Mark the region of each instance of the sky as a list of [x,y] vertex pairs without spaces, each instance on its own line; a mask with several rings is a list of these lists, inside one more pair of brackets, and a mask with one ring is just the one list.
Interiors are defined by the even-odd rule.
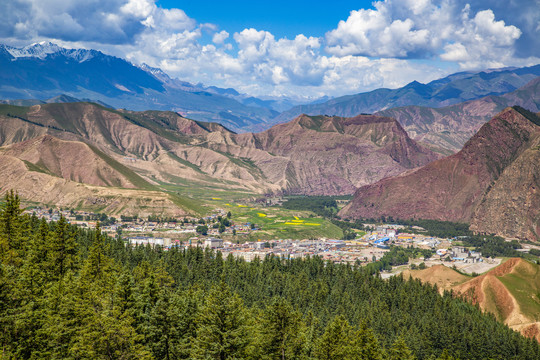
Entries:
[[22,46],[41,41],[50,41],[65,47],[95,49],[124,58],[135,64],[145,63],[153,67],[159,67],[171,76],[189,82],[235,89],[243,93],[264,98],[283,96],[299,99],[313,99],[323,96],[337,96],[367,91],[382,87],[396,88],[415,80],[425,83],[457,71],[540,64],[540,0],[449,0],[313,1],[275,0],[271,2],[239,0],[204,1],[146,0],[0,0],[0,13],[9,14],[0,24],[0,42],[14,46]]

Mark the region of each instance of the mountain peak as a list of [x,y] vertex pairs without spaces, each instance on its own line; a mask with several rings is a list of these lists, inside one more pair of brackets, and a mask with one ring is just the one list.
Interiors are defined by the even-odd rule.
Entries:
[[166,78],[170,78],[164,71],[159,68],[152,67],[145,63],[142,63],[139,67],[138,65],[139,68],[155,76],[157,76]]
[[43,41],[38,43],[34,43],[21,48],[10,47],[8,50],[12,56],[16,58],[29,57],[34,57],[38,58],[43,59],[50,54],[60,52],[63,48],[51,42]]
[[4,49],[16,59],[21,58],[36,58],[43,60],[48,56],[54,54],[59,54],[74,59],[80,63],[89,60],[99,53],[98,51],[82,49],[67,49],[49,41],[44,41],[35,43],[19,48],[3,45]]

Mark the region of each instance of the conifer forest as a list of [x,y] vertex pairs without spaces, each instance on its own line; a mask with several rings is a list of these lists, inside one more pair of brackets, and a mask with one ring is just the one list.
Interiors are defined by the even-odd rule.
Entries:
[[301,259],[284,259],[269,257],[248,262],[201,248],[172,248],[166,251],[159,247],[125,245],[124,240],[103,235],[99,229],[87,230],[69,225],[64,218],[50,223],[22,213],[18,196],[11,192],[6,197],[0,213],[0,338],[2,359],[329,359],[540,359],[539,343],[522,336],[475,306],[449,293],[440,294],[436,287],[398,276],[386,280],[362,267],[325,262],[317,257]]

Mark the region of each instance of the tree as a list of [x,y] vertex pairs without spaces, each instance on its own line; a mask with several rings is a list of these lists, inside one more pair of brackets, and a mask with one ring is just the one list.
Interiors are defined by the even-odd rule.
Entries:
[[388,360],[414,360],[415,358],[402,337],[398,337],[395,341],[391,347],[388,352]]
[[56,224],[55,229],[47,250],[49,276],[53,279],[60,279],[65,275],[67,271],[75,269],[77,257],[77,245],[75,239],[75,234],[71,231],[67,222],[62,215]]
[[196,227],[196,232],[202,235],[207,235],[208,231],[208,227],[205,225],[200,225]]
[[264,358],[273,359],[287,359],[296,358],[301,351],[302,343],[300,337],[300,332],[301,318],[299,313],[294,310],[288,301],[280,297],[276,297],[264,312],[260,326],[261,340],[261,350]]
[[442,353],[437,359],[438,360],[458,360],[458,359],[450,355],[447,349],[444,349]]
[[167,292],[163,292],[151,312],[149,318],[149,324],[147,332],[147,341],[156,359],[187,359],[190,357],[191,345],[196,335],[196,321],[198,314],[198,293],[190,291],[182,294],[170,294]]
[[12,190],[5,194],[5,202],[0,209],[0,259],[2,259],[8,263],[15,265],[20,265],[24,256],[24,252],[27,239],[24,235],[27,219],[21,215],[23,211],[20,207],[20,200],[18,195]]
[[359,330],[354,333],[353,339],[351,343],[351,351],[350,353],[354,359],[371,360],[383,360],[383,352],[379,343],[372,329],[368,328],[365,324],[362,324]]
[[341,315],[334,318],[327,326],[324,333],[320,338],[315,347],[315,358],[322,360],[338,360],[353,359],[349,356],[351,341],[352,343],[352,328],[344,317]]
[[91,245],[88,258],[86,259],[85,273],[94,278],[99,277],[103,274],[104,268],[107,264],[107,260],[105,253],[105,244],[103,236],[102,237],[99,221],[96,227],[94,238]]
[[194,358],[218,359],[219,360],[243,358],[245,349],[247,344],[247,329],[243,302],[237,294],[233,294],[222,281],[219,286],[212,288],[198,317],[198,323],[197,336],[194,341],[194,346],[192,354]]

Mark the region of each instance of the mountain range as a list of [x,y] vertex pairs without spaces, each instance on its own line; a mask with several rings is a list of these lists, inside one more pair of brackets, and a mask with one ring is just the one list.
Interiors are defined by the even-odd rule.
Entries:
[[[150,110],[172,110],[194,120],[218,122],[237,132],[265,130],[278,123],[287,122],[301,114],[352,117],[362,113],[375,113],[396,118],[413,138],[440,153],[447,155],[458,151],[469,137],[473,135],[481,125],[506,106],[519,105],[536,112],[527,99],[527,95],[516,91],[540,75],[540,65],[522,68],[512,68],[456,73],[423,85],[416,81],[397,89],[379,89],[368,92],[331,99],[322,98],[307,104],[285,97],[274,98],[270,97],[258,98],[243,94],[231,88],[225,89],[173,79],[160,69],[143,64],[136,66],[122,59],[104,54],[96,50],[66,49],[52,43],[44,42],[18,48],[0,44],[0,99],[9,100],[18,105],[31,105],[52,100],[60,96],[100,103],[105,106],[137,111]],[[477,99],[482,99],[480,103],[466,103]]]
[[220,122],[235,129],[246,128],[261,123],[266,123],[279,113],[267,107],[245,105],[229,96],[225,96],[216,88],[202,88],[176,79],[172,79],[160,70],[144,66],[138,67],[122,59],[104,54],[96,50],[66,49],[51,43],[38,43],[20,49],[0,44],[0,99],[48,99],[63,94],[76,98],[102,102],[116,108],[124,108],[132,110],[173,110],[196,119]]
[[473,230],[481,233],[496,234],[508,237],[540,240],[540,198],[537,190],[540,185],[539,179],[540,119],[538,115],[517,106],[506,108],[481,127],[479,131],[466,143],[462,150],[457,153],[400,176],[387,178],[373,184],[362,187],[357,190],[351,203],[341,210],[340,215],[351,218],[372,218],[389,217],[407,219],[432,219],[470,223]]
[[[459,73],[425,84],[414,82],[399,89],[385,89],[318,102],[278,114],[275,108],[287,106],[287,100],[265,100],[244,96],[235,90],[197,85],[171,78],[161,70],[144,65],[137,67],[124,60],[91,50],[69,50],[47,42],[20,48],[0,46],[0,96],[5,98],[0,106],[0,155],[5,180],[0,189],[16,188],[31,201],[62,204],[66,206],[98,206],[114,213],[131,212],[142,205],[148,213],[155,211],[188,213],[201,211],[201,207],[189,198],[227,191],[247,195],[274,193],[301,195],[334,195],[355,194],[353,201],[341,211],[340,216],[351,218],[420,218],[467,222],[474,231],[521,238],[539,238],[538,151],[540,144],[539,119],[534,113],[540,111],[540,66]],[[301,111],[331,114],[300,114],[287,122],[273,125]],[[258,132],[235,133],[249,129],[265,129]],[[75,195],[61,199],[66,190]],[[100,103],[79,100],[92,99]]]
[[[179,193],[184,195],[193,189],[208,193],[219,193],[225,190],[250,194],[279,193],[317,195],[333,195],[352,194],[357,187],[426,164],[440,156],[411,140],[398,122],[391,118],[375,116],[359,116],[351,118],[301,116],[286,124],[281,124],[263,132],[237,134],[216,123],[206,123],[187,119],[174,112],[113,110],[93,103],[53,103],[23,107],[0,104],[0,154],[4,163],[3,174],[5,179],[0,190],[16,189],[27,199],[38,202],[53,202],[52,194],[67,191],[58,188],[53,192],[41,183],[48,182],[62,188],[74,186],[73,182],[84,184],[64,206],[89,205],[88,186],[107,188],[99,191],[110,193],[118,188]],[[112,212],[121,211],[123,205],[118,197],[99,196],[101,204]],[[9,173],[10,165],[16,170],[16,176]],[[40,179],[37,187],[34,179],[37,175]],[[124,210],[135,211],[127,206]]]
[[376,115],[388,116],[397,119],[412,138],[440,153],[449,155],[460,150],[468,139],[476,133],[482,125],[506,107],[517,105],[534,112],[540,112],[540,77],[537,77],[518,89],[499,96],[491,95],[478,99],[439,108],[431,108],[414,105],[389,109],[377,112]]
[[362,113],[373,113],[387,109],[412,105],[439,108],[492,95],[502,95],[516,90],[540,75],[540,65],[530,67],[497,69],[475,72],[466,72],[456,73],[440,79],[424,84],[414,81],[401,88],[393,89],[381,88],[368,92],[334,98],[322,103],[296,106],[280,114],[277,120],[285,120],[303,113],[312,115],[321,114],[344,116],[352,116]]

